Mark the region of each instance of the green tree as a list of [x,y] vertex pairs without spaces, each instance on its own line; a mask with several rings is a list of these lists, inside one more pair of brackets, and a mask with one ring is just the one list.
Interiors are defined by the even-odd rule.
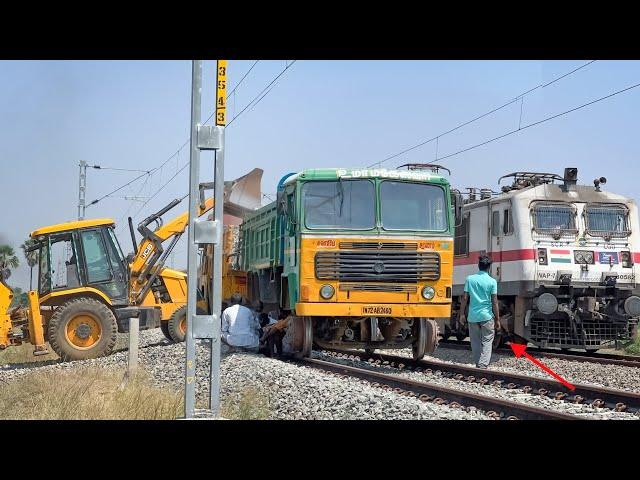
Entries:
[[39,250],[28,251],[29,248],[37,244],[35,240],[31,239],[27,239],[20,247],[23,251],[27,264],[30,268],[30,290],[34,289],[33,288],[33,280],[32,276],[33,272],[33,268],[38,264],[39,256]]
[[5,279],[9,277],[11,272],[11,268],[16,268],[20,265],[19,260],[14,251],[12,247],[8,245],[0,245],[0,272],[4,277]]

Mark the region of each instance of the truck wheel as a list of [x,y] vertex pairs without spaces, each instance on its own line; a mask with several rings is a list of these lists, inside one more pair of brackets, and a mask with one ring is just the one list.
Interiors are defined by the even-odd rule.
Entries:
[[117,324],[114,314],[106,305],[99,301],[88,297],[71,299],[57,309],[52,316],[48,324],[48,340],[52,348],[64,361],[89,359],[109,355],[112,351],[117,341]]
[[436,349],[438,344],[439,329],[437,324],[434,320],[425,318],[419,318],[415,325],[414,335],[415,339],[412,345],[412,355],[414,360],[418,360],[423,359],[424,355],[433,353]]
[[[167,326],[168,336],[169,339],[177,343],[185,341],[187,324],[186,320],[187,312],[187,305],[184,305],[175,310],[168,322],[166,322]],[[205,315],[208,313],[203,309],[197,306],[196,313],[198,315]]]

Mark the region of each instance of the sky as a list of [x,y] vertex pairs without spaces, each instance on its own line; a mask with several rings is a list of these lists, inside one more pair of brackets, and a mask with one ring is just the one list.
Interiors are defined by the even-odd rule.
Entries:
[[[126,215],[133,215],[136,223],[188,191],[188,167],[165,185],[188,160],[188,146],[177,151],[188,140],[190,128],[191,61],[0,61],[0,158],[4,211],[0,224],[0,243],[8,243],[16,249],[22,264],[7,282],[28,289],[29,271],[18,247],[35,228],[77,219],[79,160],[111,168],[151,170],[171,158],[162,169],[144,177],[86,209],[86,218],[113,218],[119,226],[117,233],[125,254],[133,250],[126,227]],[[276,81],[268,95],[237,118],[226,130],[225,179],[234,179],[257,167],[263,168],[263,193],[273,196],[279,179],[286,173],[314,167],[362,167],[371,165],[506,103],[533,87],[553,80],[587,63],[586,59],[575,61],[330,61],[298,60]],[[577,111],[439,162],[451,169],[451,183],[459,188],[474,186],[498,189],[497,178],[514,170],[559,172],[569,166],[579,168],[579,183],[590,184],[595,177],[607,177],[605,189],[637,199],[636,179],[640,173],[638,131],[639,87]],[[381,165],[390,169],[407,162],[429,162],[468,147],[640,82],[639,61],[597,61],[561,80],[534,91],[501,110],[437,140],[426,145]],[[292,60],[259,61],[228,101],[228,118],[233,118],[261,92]],[[87,170],[87,204],[135,178],[140,173],[91,169]],[[202,120],[212,113],[215,99],[215,60],[204,62]],[[232,89],[256,60],[228,60],[228,85]],[[186,267],[186,234],[168,264],[177,268]],[[212,180],[212,153],[202,154],[201,180]],[[169,219],[187,209],[186,201],[166,215]],[[143,207],[142,200],[158,194]]]

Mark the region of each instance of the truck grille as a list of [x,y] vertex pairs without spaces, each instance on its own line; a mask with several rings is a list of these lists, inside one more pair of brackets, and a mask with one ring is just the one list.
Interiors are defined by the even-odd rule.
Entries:
[[413,285],[389,284],[363,284],[359,283],[355,284],[344,284],[344,283],[339,286],[339,291],[367,291],[388,292],[417,293],[417,286]]
[[404,243],[382,242],[339,242],[339,249],[352,250],[358,250],[362,249],[367,250],[397,250],[402,249],[417,250],[417,243],[411,242]]
[[337,251],[317,252],[315,258],[315,274],[317,279],[357,282],[393,282],[416,283],[420,281],[438,280],[440,276],[440,255],[436,252],[389,251]]

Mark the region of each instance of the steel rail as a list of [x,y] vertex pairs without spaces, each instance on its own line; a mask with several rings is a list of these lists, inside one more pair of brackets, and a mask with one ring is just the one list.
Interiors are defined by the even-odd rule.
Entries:
[[434,384],[411,380],[327,361],[309,358],[290,360],[289,361],[301,365],[331,373],[337,375],[358,378],[369,382],[375,387],[390,389],[399,394],[418,397],[421,401],[433,401],[438,404],[447,404],[452,407],[461,406],[472,406],[486,412],[489,417],[513,420],[575,420],[580,418],[574,415],[527,405],[523,403],[510,401],[460,390],[453,389]]
[[576,387],[573,392],[566,388],[556,381],[548,378],[525,375],[516,373],[484,369],[458,364],[453,364],[427,359],[416,361],[410,358],[384,354],[375,354],[369,355],[363,352],[349,351],[333,349],[322,349],[326,351],[339,354],[356,356],[365,361],[375,359],[386,362],[390,367],[410,370],[439,371],[446,374],[447,378],[473,383],[488,384],[509,389],[520,389],[527,393],[532,393],[568,402],[579,404],[589,404],[594,407],[611,409],[618,412],[640,413],[640,394],[628,391],[583,384],[572,384]]

